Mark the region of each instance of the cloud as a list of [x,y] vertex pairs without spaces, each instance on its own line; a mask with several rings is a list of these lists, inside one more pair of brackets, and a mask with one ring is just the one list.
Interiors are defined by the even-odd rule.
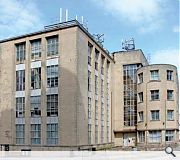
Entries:
[[179,49],[165,49],[163,50],[155,51],[153,55],[151,55],[151,63],[154,64],[171,64],[176,66],[178,70],[178,74],[180,79],[180,60]]
[[41,14],[33,1],[23,0],[24,1],[16,0],[1,0],[0,3],[0,39],[7,38],[11,36],[13,36],[31,32],[38,29],[42,28],[43,24],[42,26],[43,23],[41,19]]
[[173,28],[173,32],[178,33],[180,32],[180,27],[178,26],[174,26]]
[[140,27],[139,30],[141,32],[148,32],[157,29],[161,24],[163,20],[162,16],[163,16],[162,12],[163,13],[167,7],[166,0],[91,0],[93,1],[98,5],[99,5],[105,9],[108,12],[119,19],[126,23],[129,23],[137,26]]

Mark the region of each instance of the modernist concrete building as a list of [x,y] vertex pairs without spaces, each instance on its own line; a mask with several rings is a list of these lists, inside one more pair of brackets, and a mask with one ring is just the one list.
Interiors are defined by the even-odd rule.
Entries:
[[[176,67],[169,65],[149,65],[142,51],[138,50],[125,51],[115,52],[111,55],[94,38],[77,20],[66,22],[48,26],[42,31],[0,41],[0,144],[0,150],[60,150],[100,149],[115,146],[147,146],[151,141],[156,144],[164,145],[166,140],[171,143],[176,143],[178,139],[178,84]],[[156,90],[159,90],[159,99],[155,102],[151,100],[149,96],[153,97],[157,97]],[[151,76],[157,77],[157,70],[159,79],[151,80]],[[166,100],[166,96],[172,98]],[[163,109],[164,103],[166,107]]]

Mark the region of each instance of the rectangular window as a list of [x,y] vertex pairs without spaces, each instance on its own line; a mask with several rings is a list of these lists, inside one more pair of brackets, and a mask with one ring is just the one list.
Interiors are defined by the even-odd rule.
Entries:
[[58,53],[58,37],[56,36],[52,37],[47,38],[47,56],[51,56],[59,54]]
[[140,113],[139,111],[139,122],[143,122],[144,121],[143,112],[142,110]]
[[31,59],[37,59],[41,57],[41,40],[35,40],[31,42]]
[[143,73],[139,73],[141,74],[138,74],[138,83],[143,83]]
[[31,144],[41,144],[41,125],[39,124],[31,124]]
[[158,70],[154,70],[150,71],[151,73],[151,80],[159,80],[159,77]]
[[20,43],[22,44],[16,44],[16,61],[20,63],[24,61],[25,60],[25,56],[26,46],[25,45],[27,44],[23,43]]
[[18,70],[20,71],[16,71],[16,91],[21,91],[25,90],[25,70]]
[[159,120],[159,110],[152,110],[151,113],[151,120],[155,120],[153,121]]
[[167,120],[174,120],[174,110],[167,110]]
[[101,57],[101,74],[104,75],[104,65],[105,57]]
[[141,93],[138,93],[139,98],[139,102],[143,102],[143,92],[139,92]]
[[30,113],[31,111],[31,117],[37,117],[41,116],[41,96],[31,96],[30,99],[30,103],[31,109]]
[[149,131],[149,142],[154,143],[160,143],[161,141],[161,131]]
[[58,124],[57,123],[53,123],[51,124],[47,124],[47,144],[49,145],[53,145],[58,144]]
[[95,75],[95,94],[98,95],[98,76]]
[[104,126],[101,126],[101,143],[104,143]]
[[152,101],[157,100],[159,100],[159,90],[151,90],[151,99]]
[[92,113],[91,109],[92,111],[91,107],[92,109],[91,102],[91,98],[88,97],[88,119],[89,119],[93,118],[91,116],[91,111]]
[[25,125],[23,124],[16,124],[16,144],[24,144],[25,142]]
[[98,122],[98,100],[95,100],[95,120],[97,124]]
[[146,132],[142,131],[137,132],[139,133],[139,142],[145,142],[145,133]]
[[105,80],[101,79],[101,97],[104,97],[104,81]]
[[91,124],[88,124],[88,143],[91,144],[91,131],[92,133],[91,128]]
[[58,65],[50,65],[52,66],[47,66],[47,87],[57,87],[58,85]]
[[88,91],[91,92],[91,73],[92,72],[88,71]]
[[16,117],[19,118],[25,117],[25,97],[20,97],[16,98]]
[[171,70],[167,70],[167,80],[173,80],[173,71]]
[[95,125],[95,143],[98,144],[98,125]]
[[91,63],[92,51],[93,47],[92,44],[88,43],[88,65],[92,66],[91,65]]
[[40,67],[38,68],[32,68],[31,71],[31,89],[40,89],[41,87],[41,68]]
[[99,52],[96,48],[95,51],[95,70],[99,71],[98,70],[98,64]]
[[167,90],[167,100],[173,100],[173,90]]
[[58,94],[53,94],[51,95],[47,95],[47,115],[48,117],[53,116],[58,116]]
[[174,131],[172,130],[166,130],[166,141],[171,142],[174,140]]

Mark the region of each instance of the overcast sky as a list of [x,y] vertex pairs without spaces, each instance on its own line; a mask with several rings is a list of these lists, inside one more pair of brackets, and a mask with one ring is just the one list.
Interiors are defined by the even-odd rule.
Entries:
[[179,23],[179,0],[0,0],[0,39],[2,39],[35,31],[42,30],[45,25],[47,25],[59,22],[59,11],[61,7],[63,10],[63,16],[65,21],[65,10],[68,9],[69,13],[69,20],[75,19],[76,14],[80,22],[83,15],[85,23],[87,20],[88,29],[91,34],[104,34],[105,38],[104,47],[108,49],[111,52],[118,51],[122,49],[121,43],[122,39],[129,39],[133,37],[135,40],[136,49],[142,49],[145,55],[150,55],[150,63],[170,63],[176,65],[178,68],[179,62],[179,34],[180,30]]

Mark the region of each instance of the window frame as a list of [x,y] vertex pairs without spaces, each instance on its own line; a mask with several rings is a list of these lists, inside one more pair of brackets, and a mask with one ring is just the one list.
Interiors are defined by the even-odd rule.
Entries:
[[151,75],[151,79],[152,81],[156,81],[159,80],[159,70],[152,70],[150,71]]
[[152,90],[150,91],[151,93],[151,101],[156,101],[160,100],[160,94],[159,90]]
[[160,121],[160,110],[151,110],[151,121]]

